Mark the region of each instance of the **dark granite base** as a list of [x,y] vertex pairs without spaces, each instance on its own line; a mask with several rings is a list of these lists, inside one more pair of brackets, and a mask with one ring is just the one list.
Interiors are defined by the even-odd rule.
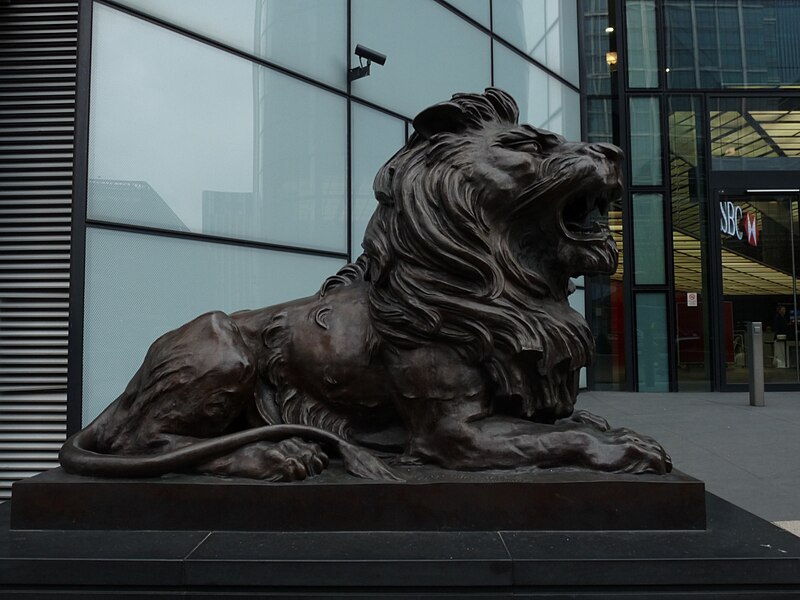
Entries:
[[704,483],[678,472],[665,476],[610,475],[583,471],[461,473],[427,467],[397,469],[407,480],[403,482],[370,482],[332,471],[306,482],[281,484],[180,475],[144,480],[114,480],[73,476],[56,469],[14,484],[11,526],[15,529],[76,529],[276,531],[407,531],[586,530],[701,529],[705,527]]
[[[373,599],[466,598],[590,598],[600,600],[729,598],[733,599],[800,598],[800,539],[714,496],[707,493],[708,529],[691,531],[611,531],[357,532],[72,531],[10,531],[8,504],[0,506],[0,598],[122,598],[165,597],[208,598],[369,598]],[[151,509],[125,500],[130,513]]]

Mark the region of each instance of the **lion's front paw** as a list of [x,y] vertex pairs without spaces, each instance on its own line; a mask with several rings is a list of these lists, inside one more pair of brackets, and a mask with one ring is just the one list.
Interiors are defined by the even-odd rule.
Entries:
[[620,428],[606,432],[610,442],[607,447],[610,470],[628,473],[652,473],[663,474],[672,471],[672,460],[661,445],[653,439],[625,428]]
[[244,446],[231,456],[225,474],[273,481],[297,481],[318,475],[328,466],[328,457],[319,445],[296,438],[292,438],[276,443],[260,442]]

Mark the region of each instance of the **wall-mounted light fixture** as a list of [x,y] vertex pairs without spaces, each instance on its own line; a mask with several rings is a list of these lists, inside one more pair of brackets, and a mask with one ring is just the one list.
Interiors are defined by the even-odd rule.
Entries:
[[[366,76],[370,75],[370,66],[373,61],[380,65],[384,65],[386,61],[386,55],[380,53],[359,44],[355,47],[355,53],[359,58],[359,66],[349,69],[348,74],[348,81],[351,82]],[[363,60],[366,60],[366,64],[364,64]]]
[[606,61],[609,66],[612,67],[616,66],[618,58],[617,52],[615,51],[611,51],[606,53]]

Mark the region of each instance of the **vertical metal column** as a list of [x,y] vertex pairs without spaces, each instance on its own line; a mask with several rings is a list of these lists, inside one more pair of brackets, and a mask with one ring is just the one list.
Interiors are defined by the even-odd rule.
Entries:
[[762,322],[747,322],[746,337],[746,347],[750,404],[752,406],[765,406],[764,391],[763,345]]

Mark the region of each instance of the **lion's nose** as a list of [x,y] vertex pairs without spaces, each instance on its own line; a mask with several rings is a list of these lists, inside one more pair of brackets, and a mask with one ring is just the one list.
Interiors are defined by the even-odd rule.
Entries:
[[600,154],[613,161],[620,161],[623,157],[623,153],[621,149],[614,145],[605,143],[593,143],[588,145],[590,149]]

